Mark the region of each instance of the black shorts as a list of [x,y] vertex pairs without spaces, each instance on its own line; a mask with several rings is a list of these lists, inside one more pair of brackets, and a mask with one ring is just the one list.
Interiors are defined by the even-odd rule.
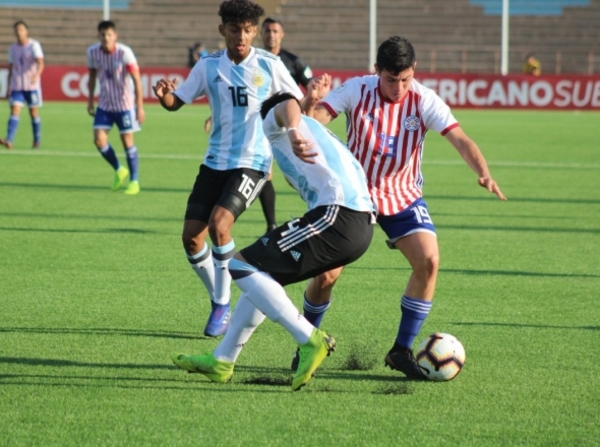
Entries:
[[218,205],[230,211],[236,220],[256,198],[262,189],[268,177],[268,173],[245,168],[221,171],[215,170],[202,164],[191,192],[188,199],[185,216],[185,220],[197,220],[207,223],[215,206]]
[[241,250],[241,254],[246,261],[260,270],[269,274],[282,285],[296,283],[318,275],[331,269],[346,265],[358,259],[367,250],[373,235],[374,221],[372,213],[354,211],[344,207],[331,205],[318,207],[308,212],[302,217],[288,222],[268,233],[249,246]]

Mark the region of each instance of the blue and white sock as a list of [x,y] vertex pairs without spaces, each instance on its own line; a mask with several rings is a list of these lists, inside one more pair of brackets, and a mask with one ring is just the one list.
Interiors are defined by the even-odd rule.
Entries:
[[230,259],[235,255],[235,244],[232,239],[228,244],[221,246],[217,246],[213,245],[212,250],[212,255],[214,267],[215,286],[214,301],[215,303],[224,305],[229,303],[231,292],[231,276],[228,270],[228,266]]
[[401,302],[401,309],[402,313],[400,325],[396,341],[397,345],[407,348],[411,348],[413,343],[421,328],[423,323],[427,316],[432,306],[432,302],[420,299],[407,297],[403,294]]
[[118,170],[120,168],[120,164],[117,158],[116,154],[114,150],[110,144],[107,144],[107,145],[100,149],[99,150],[100,153],[105,160],[112,166],[114,170]]
[[32,119],[32,127],[33,133],[34,143],[38,143],[40,142],[41,134],[41,119],[38,115],[38,117]]
[[191,255],[186,253],[187,258],[192,268],[203,283],[209,295],[211,302],[214,300],[215,280],[213,260],[211,255],[211,251],[206,243],[204,246],[197,254]]
[[312,325],[316,327],[320,327],[321,321],[325,313],[330,306],[332,301],[322,304],[313,304],[308,301],[305,291],[304,296],[304,302],[303,304],[304,316]]
[[126,157],[127,162],[130,173],[130,181],[138,181],[138,152],[136,146],[132,146],[132,147],[125,149]]
[[307,343],[313,331],[314,327],[297,309],[287,295],[283,287],[267,274],[244,262],[234,258],[230,262],[229,268],[236,284],[240,287],[255,307],[273,321],[280,324],[289,332],[299,345]]
[[6,137],[7,142],[12,143],[14,139],[15,134],[19,124],[19,116],[13,115],[11,115],[8,121],[7,130],[7,139]]

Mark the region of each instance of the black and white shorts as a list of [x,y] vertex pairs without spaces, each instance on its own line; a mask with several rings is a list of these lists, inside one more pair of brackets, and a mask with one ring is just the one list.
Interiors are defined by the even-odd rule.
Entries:
[[247,262],[260,270],[269,274],[282,285],[296,283],[318,275],[329,270],[352,263],[365,253],[371,241],[373,235],[374,221],[372,213],[355,211],[341,206],[331,205],[314,208],[307,212],[303,217],[289,221],[265,235],[249,246],[241,250],[241,254]]
[[268,177],[268,172],[258,171],[246,168],[220,171],[210,168],[202,164],[191,192],[188,199],[185,216],[185,220],[197,220],[207,223],[216,204],[230,211],[236,220],[241,215],[260,193]]

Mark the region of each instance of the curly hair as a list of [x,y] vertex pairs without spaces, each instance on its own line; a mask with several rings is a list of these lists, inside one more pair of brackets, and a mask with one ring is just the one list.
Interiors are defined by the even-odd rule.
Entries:
[[222,20],[223,25],[230,23],[233,24],[241,24],[249,22],[253,25],[257,26],[260,18],[265,12],[261,6],[248,0],[228,0],[221,3],[218,13]]

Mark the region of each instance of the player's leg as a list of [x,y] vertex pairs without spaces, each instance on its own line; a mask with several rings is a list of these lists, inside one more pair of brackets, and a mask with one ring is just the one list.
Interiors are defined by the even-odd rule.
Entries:
[[97,107],[94,117],[93,129],[94,143],[100,154],[113,169],[115,173],[112,187],[113,191],[119,190],[126,180],[129,174],[128,169],[121,165],[113,148],[108,141],[108,134],[114,123],[114,115]]
[[128,186],[125,190],[125,194],[132,195],[138,194],[140,190],[138,174],[138,150],[134,143],[134,133],[142,129],[136,119],[136,115],[134,110],[127,111],[116,114],[116,124],[119,129],[121,141],[125,152],[130,178]]
[[8,149],[12,149],[13,145],[14,137],[18,128],[19,124],[20,115],[22,107],[25,103],[25,99],[22,91],[12,91],[10,95],[10,116],[7,125],[7,133],[5,139],[0,139],[0,144]]
[[260,193],[259,198],[263,212],[267,225],[266,233],[267,232],[271,231],[277,227],[275,213],[275,202],[276,194],[272,182],[272,166],[268,179],[265,183]]
[[32,148],[36,149],[40,147],[41,137],[41,118],[39,114],[39,109],[42,105],[42,100],[41,95],[39,90],[27,91],[25,97],[29,107],[29,111],[31,119],[33,138]]

